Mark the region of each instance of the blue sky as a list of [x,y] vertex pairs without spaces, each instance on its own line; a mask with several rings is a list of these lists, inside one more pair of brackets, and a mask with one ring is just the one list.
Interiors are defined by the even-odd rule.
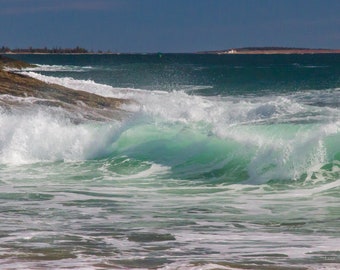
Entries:
[[4,45],[12,48],[25,47],[74,47],[78,45],[91,50],[108,50],[120,52],[191,52],[207,50],[214,50],[252,46],[273,46],[327,48],[340,48],[340,0],[0,0],[0,46]]

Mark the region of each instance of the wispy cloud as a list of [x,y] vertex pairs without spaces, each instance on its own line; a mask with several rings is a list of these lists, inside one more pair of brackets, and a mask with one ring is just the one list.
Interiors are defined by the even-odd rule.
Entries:
[[57,0],[0,0],[0,14],[4,14],[15,15],[46,12],[57,12],[69,10],[80,11],[96,11],[107,10],[117,8],[123,3],[121,0]]

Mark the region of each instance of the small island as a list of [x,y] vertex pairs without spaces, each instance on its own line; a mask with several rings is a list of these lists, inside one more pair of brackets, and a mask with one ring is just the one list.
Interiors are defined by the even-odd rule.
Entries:
[[[0,108],[3,111],[11,111],[19,108],[22,110],[31,106],[46,106],[54,108],[62,108],[70,113],[70,115],[76,115],[83,119],[102,121],[115,119],[119,120],[130,114],[121,108],[125,104],[134,103],[130,100],[105,97],[83,91],[74,90],[58,85],[45,83],[36,79],[9,70],[30,67],[30,64],[0,55]],[[26,98],[30,102],[25,102]]]
[[319,49],[301,48],[279,47],[245,47],[243,48],[233,48],[225,50],[208,51],[198,52],[200,54],[217,54],[221,55],[228,54],[336,54],[340,53],[340,49]]

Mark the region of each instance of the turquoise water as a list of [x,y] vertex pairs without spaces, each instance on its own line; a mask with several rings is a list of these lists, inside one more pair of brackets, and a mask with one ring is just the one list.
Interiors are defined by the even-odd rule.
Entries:
[[133,99],[137,103],[123,107],[131,115],[122,121],[73,121],[77,114],[72,116],[60,109],[31,105],[26,111],[15,110],[11,113],[0,109],[0,261],[5,269],[293,269],[337,269],[340,264],[339,230],[340,218],[339,195],[340,173],[340,55],[165,55],[150,55],[18,55],[14,57],[39,65],[19,72],[41,80],[105,96]]

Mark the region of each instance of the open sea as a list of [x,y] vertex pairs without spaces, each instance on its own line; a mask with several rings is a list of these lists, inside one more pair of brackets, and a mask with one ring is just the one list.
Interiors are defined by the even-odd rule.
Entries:
[[[14,110],[10,112],[0,108],[0,269],[126,269],[203,270],[222,269],[299,270],[340,269],[340,54],[280,55],[217,55],[171,54],[123,55],[13,55],[12,57],[38,65],[18,72],[46,82],[53,83],[103,96],[132,99],[137,103],[124,106],[129,116],[120,121],[114,120],[102,122],[79,119],[62,110],[41,105],[30,106],[25,110]],[[32,98],[20,98],[20,102],[29,103]]]

